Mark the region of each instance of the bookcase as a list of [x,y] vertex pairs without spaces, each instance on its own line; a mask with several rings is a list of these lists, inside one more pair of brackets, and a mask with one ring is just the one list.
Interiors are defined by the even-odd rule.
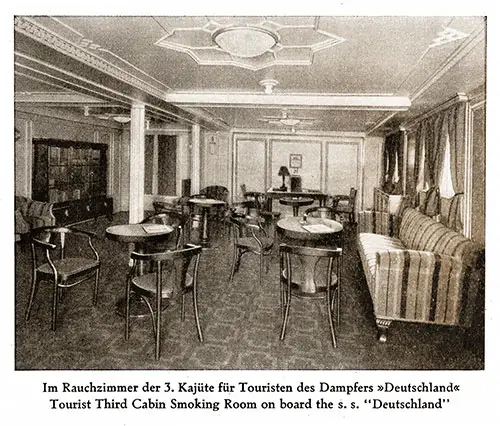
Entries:
[[101,144],[51,139],[33,139],[33,167],[32,198],[36,200],[54,203],[53,210],[57,224],[67,224],[76,223],[103,215],[107,215],[111,220],[113,211],[113,199],[107,196],[107,145]]

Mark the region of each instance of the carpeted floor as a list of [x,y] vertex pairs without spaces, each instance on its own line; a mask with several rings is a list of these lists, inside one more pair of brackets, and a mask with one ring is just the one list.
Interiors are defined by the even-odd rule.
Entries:
[[323,303],[317,301],[294,299],[286,340],[279,341],[280,323],[278,264],[277,250],[271,261],[270,270],[261,286],[258,279],[258,259],[252,255],[247,255],[232,283],[228,283],[233,248],[221,229],[213,229],[214,246],[203,252],[200,268],[200,315],[205,338],[204,344],[198,341],[191,306],[188,302],[185,322],[181,322],[178,307],[169,308],[164,316],[162,357],[159,361],[154,361],[154,342],[150,318],[133,320],[130,341],[124,341],[124,319],[115,313],[115,303],[124,293],[124,281],[128,268],[128,246],[105,239],[105,228],[111,224],[126,223],[126,214],[119,214],[110,222],[105,218],[79,225],[82,229],[91,229],[99,235],[94,244],[102,257],[102,271],[98,307],[91,304],[91,282],[68,290],[60,307],[57,332],[50,330],[50,290],[48,285],[42,286],[37,294],[29,323],[24,321],[24,316],[30,285],[30,251],[16,247],[16,330],[15,361],[17,370],[118,370],[122,369],[215,370],[434,370],[484,370],[484,350],[481,315],[468,338],[456,328],[399,323],[391,325],[387,344],[377,342],[375,322],[371,312],[370,299],[355,246],[355,230],[347,232],[344,263],[341,328],[338,333],[338,349],[332,349]]

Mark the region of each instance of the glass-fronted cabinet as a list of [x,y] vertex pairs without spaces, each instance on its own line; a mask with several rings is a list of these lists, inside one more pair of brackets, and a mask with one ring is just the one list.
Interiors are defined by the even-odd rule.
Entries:
[[53,211],[59,224],[75,223],[102,215],[112,216],[112,199],[107,196],[107,145],[101,144],[50,139],[33,139],[33,168],[32,199],[54,203]]

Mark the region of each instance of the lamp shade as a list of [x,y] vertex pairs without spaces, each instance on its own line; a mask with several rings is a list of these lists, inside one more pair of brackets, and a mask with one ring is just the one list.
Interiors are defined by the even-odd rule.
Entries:
[[278,173],[278,176],[290,176],[290,174],[288,168],[285,166],[281,166]]

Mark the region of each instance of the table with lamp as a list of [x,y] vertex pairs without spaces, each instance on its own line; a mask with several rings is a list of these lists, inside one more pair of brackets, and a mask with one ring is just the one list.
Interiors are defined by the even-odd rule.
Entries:
[[278,172],[278,176],[281,176],[283,180],[282,186],[278,188],[271,188],[266,192],[268,205],[267,209],[272,211],[272,199],[294,199],[307,198],[319,201],[319,205],[323,207],[326,203],[327,195],[318,190],[304,189],[300,189],[300,191],[294,190],[289,191],[285,183],[285,178],[291,176],[289,171],[286,166],[281,166]]

